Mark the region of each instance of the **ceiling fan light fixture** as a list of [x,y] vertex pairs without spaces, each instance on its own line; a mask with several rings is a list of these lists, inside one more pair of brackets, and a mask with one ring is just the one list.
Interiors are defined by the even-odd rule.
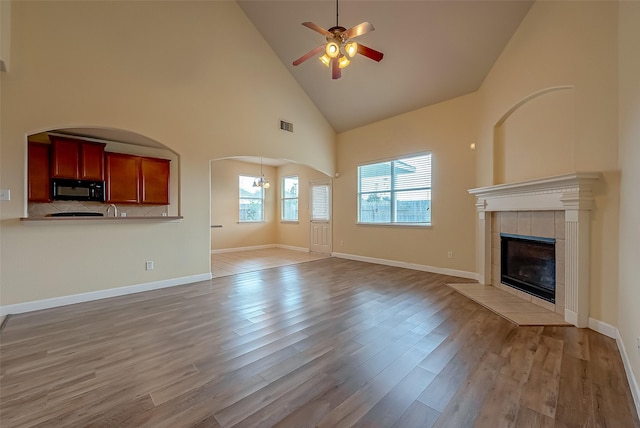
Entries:
[[319,57],[319,60],[327,67],[331,66],[330,65],[331,59],[327,54],[322,55],[324,56]]
[[350,64],[350,60],[344,55],[340,55],[339,60],[338,58],[339,68],[345,68]]
[[328,42],[326,46],[326,53],[329,57],[334,58],[338,57],[340,53],[339,45],[337,43],[333,42]]
[[346,44],[345,48],[347,55],[351,58],[353,58],[357,53],[358,48],[358,44],[355,42],[350,42]]

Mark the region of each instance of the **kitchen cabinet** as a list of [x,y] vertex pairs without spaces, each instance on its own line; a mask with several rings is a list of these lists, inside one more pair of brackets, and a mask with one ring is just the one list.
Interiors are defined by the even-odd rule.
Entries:
[[105,157],[106,179],[106,203],[133,203],[165,205],[169,205],[170,165],[170,160],[115,153],[106,153]]
[[139,157],[115,153],[106,153],[105,158],[106,180],[105,184],[106,194],[106,203],[138,203],[140,199]]
[[140,164],[140,180],[141,190],[140,188],[141,203],[146,204],[152,204],[169,205],[169,190],[170,160],[142,157]]
[[50,144],[29,142],[28,147],[28,202],[49,202],[51,198],[50,173]]
[[52,178],[60,178],[84,180],[96,180],[100,181],[104,180],[104,153],[105,144],[74,139],[70,138],[55,136],[50,136],[52,143],[52,149],[51,174]]

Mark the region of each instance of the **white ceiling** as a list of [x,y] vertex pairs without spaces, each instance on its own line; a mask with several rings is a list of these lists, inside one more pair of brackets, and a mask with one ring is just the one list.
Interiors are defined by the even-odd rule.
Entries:
[[326,29],[336,25],[336,3],[331,0],[237,0],[238,4],[336,131],[341,132],[472,92],[478,89],[492,66],[533,3],[531,0],[456,0],[434,1],[426,0],[398,1],[342,0],[339,4],[339,24],[347,29],[366,20],[375,26],[375,30],[359,37],[355,40],[385,54],[380,64],[358,54],[337,80],[332,80],[330,70],[313,58],[294,68],[292,61],[325,42],[324,36],[301,25],[305,21],[311,21]]

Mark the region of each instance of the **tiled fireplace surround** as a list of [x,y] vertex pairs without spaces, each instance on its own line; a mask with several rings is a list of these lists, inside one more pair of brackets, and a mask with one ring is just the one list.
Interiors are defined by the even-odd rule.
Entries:
[[[592,185],[600,178],[599,173],[576,173],[522,182],[498,185],[468,190],[477,198],[479,242],[478,257],[478,267],[479,283],[486,285],[491,284],[558,313],[563,314],[565,321],[578,327],[587,327],[589,315],[589,257],[590,213],[593,207]],[[539,299],[500,283],[500,232],[552,238],[556,238],[556,305]]]

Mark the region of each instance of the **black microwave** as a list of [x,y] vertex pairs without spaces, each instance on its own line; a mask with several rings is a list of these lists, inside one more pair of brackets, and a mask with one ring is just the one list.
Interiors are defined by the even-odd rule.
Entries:
[[92,201],[105,202],[105,193],[104,191],[105,185],[104,181],[81,180],[63,179],[52,179],[52,194],[54,200],[81,201]]

